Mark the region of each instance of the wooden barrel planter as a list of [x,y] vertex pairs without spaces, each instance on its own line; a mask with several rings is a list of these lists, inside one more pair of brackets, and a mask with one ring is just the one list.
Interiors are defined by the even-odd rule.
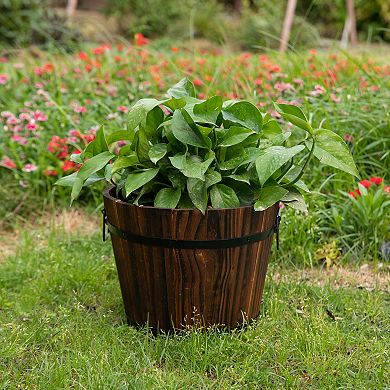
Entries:
[[204,216],[198,209],[162,209],[143,206],[139,207],[122,201],[115,196],[115,187],[104,191],[105,222],[110,232],[125,310],[130,325],[147,325],[155,330],[168,331],[174,329],[184,329],[194,325],[232,328],[258,316],[266,274],[273,233],[277,228],[278,203],[262,212],[257,212],[251,207],[243,207],[231,209],[208,209]]

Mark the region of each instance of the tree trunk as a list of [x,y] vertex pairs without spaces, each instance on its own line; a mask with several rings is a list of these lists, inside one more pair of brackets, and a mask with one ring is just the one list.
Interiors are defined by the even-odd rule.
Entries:
[[75,11],[77,7],[78,0],[68,0],[68,1],[66,9],[67,17],[70,18],[73,16]]
[[297,0],[288,0],[287,8],[284,20],[282,33],[280,43],[279,51],[281,52],[285,52],[287,48],[289,40],[292,25],[295,13],[295,11]]
[[347,0],[347,13],[349,21],[349,25],[350,41],[352,46],[355,46],[357,43],[357,39],[356,20],[354,4],[354,0]]

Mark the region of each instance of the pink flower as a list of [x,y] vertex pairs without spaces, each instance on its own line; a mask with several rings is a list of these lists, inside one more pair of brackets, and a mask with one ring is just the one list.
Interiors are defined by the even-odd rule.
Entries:
[[125,106],[118,106],[117,109],[119,111],[126,113],[129,111],[129,108]]
[[293,87],[290,83],[278,82],[276,84],[275,82],[274,88],[278,91],[283,93],[284,92],[292,89]]
[[19,115],[19,119],[22,120],[30,121],[31,119],[30,115],[27,113],[22,113]]
[[24,137],[17,135],[13,135],[11,138],[11,140],[18,143],[22,145],[26,145],[27,143],[27,139]]
[[3,156],[3,157],[0,161],[0,166],[11,169],[15,169],[16,167],[16,165],[14,161],[7,156]]
[[39,121],[43,122],[47,121],[48,118],[47,115],[40,111],[35,111],[33,115],[34,115],[34,119],[37,121]]
[[304,81],[302,79],[298,78],[294,78],[293,81],[294,83],[300,86],[303,86],[304,85]]
[[6,74],[0,74],[0,85],[3,85],[7,83],[9,79],[9,76]]
[[79,113],[85,113],[87,111],[86,107],[82,106],[77,106],[74,108],[74,112]]
[[341,98],[335,94],[333,93],[331,93],[330,96],[331,100],[335,103],[339,103],[341,100]]
[[385,192],[389,194],[390,194],[390,186],[385,186],[384,189]]
[[6,118],[12,117],[15,115],[9,111],[3,111],[0,113],[1,117]]
[[26,127],[29,130],[33,131],[37,129],[37,125],[32,121],[28,123]]
[[81,137],[81,134],[79,130],[77,129],[71,129],[70,131],[69,129],[68,135],[74,137]]
[[325,89],[321,86],[319,85],[315,85],[314,90],[308,93],[310,94],[310,95],[315,97],[318,96],[319,96],[325,93]]
[[25,172],[33,172],[37,170],[39,168],[35,165],[30,163],[26,164],[25,164],[22,170]]

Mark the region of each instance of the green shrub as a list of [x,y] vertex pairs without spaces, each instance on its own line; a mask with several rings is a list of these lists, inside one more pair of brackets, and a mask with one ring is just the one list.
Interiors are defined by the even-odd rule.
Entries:
[[9,45],[14,45],[23,46],[34,43],[40,44],[55,41],[61,41],[61,43],[65,43],[78,37],[78,33],[68,28],[65,23],[65,19],[56,14],[49,6],[48,0],[0,0],[0,41]]
[[106,10],[109,15],[116,17],[120,32],[125,35],[132,36],[136,33],[142,33],[148,36],[162,35],[167,33],[171,26],[181,20],[189,9],[189,2],[177,0],[166,1],[160,0],[145,0],[141,1],[135,0],[112,0],[109,4]]
[[[237,29],[236,38],[241,47],[245,49],[261,48],[270,49],[275,49],[279,47],[285,9],[284,4],[280,3],[275,4],[270,2],[258,1],[255,6],[248,6],[244,7],[240,23]],[[310,47],[314,47],[318,45],[319,41],[319,35],[314,25],[308,23],[303,17],[295,16],[290,38],[290,44],[292,48]]]

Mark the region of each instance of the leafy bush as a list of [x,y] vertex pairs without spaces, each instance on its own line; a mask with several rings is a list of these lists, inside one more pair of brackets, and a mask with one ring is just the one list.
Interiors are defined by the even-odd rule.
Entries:
[[177,0],[170,1],[156,0],[145,0],[141,1],[135,0],[114,0],[109,2],[106,10],[108,14],[117,18],[120,30],[120,32],[128,36],[132,36],[136,33],[142,33],[148,36],[165,34],[170,31],[171,26],[181,20],[188,14],[189,8],[189,2]]
[[[241,19],[235,34],[237,40],[244,49],[259,49],[264,48],[271,49],[278,48],[281,34],[285,8],[283,3],[257,2],[255,6],[248,7],[244,8]],[[290,44],[293,48],[312,47],[318,46],[319,40],[319,36],[315,27],[300,16],[295,16],[290,37]]]
[[48,0],[0,0],[0,41],[10,45],[17,45],[24,46],[33,43],[42,43],[54,41],[60,41],[63,43],[79,38],[79,34],[74,30],[69,29],[66,25],[65,20],[56,14],[50,9]]
[[[82,153],[72,157],[75,162],[83,164],[78,172],[59,180],[56,184],[72,186],[72,201],[78,196],[83,186],[105,179],[115,185],[118,196],[136,205],[149,204],[162,208],[197,208],[204,214],[208,206],[215,208],[230,208],[254,204],[255,210],[263,210],[280,201],[298,210],[305,211],[306,207],[302,194],[308,189],[301,179],[311,157],[315,156],[320,162],[357,176],[355,165],[343,140],[329,129],[313,129],[302,111],[294,105],[278,104],[278,108],[285,119],[305,132],[303,139],[290,141],[291,147],[284,146],[292,132],[284,132],[275,120],[268,114],[263,114],[251,103],[244,101],[223,101],[219,95],[205,100],[196,99],[194,85],[185,78],[167,91],[169,98],[161,101],[154,99],[141,99],[132,108],[129,114],[129,124],[127,130],[119,130],[106,137],[102,127],[95,138]],[[112,145],[118,142],[124,143],[118,154],[113,153]],[[299,158],[301,164],[293,163]]]
[[[297,12],[306,17],[308,21],[315,24],[323,36],[334,38],[340,38],[346,19],[346,4],[345,0],[336,0],[331,2],[326,0],[304,0],[297,3]],[[355,11],[357,22],[357,29],[361,34],[363,39],[370,37],[378,37],[386,40],[390,40],[390,2],[381,0],[355,0]]]

